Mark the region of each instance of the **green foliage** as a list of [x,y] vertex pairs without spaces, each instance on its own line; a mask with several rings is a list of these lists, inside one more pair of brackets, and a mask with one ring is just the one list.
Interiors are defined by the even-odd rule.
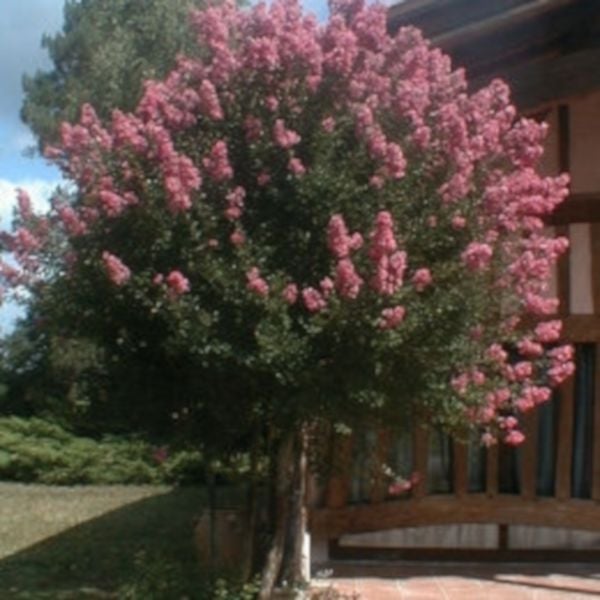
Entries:
[[202,5],[198,0],[67,0],[64,9],[64,24],[62,32],[43,38],[42,45],[48,52],[54,68],[49,71],[24,76],[23,83],[25,98],[22,110],[22,118],[38,139],[40,148],[56,141],[60,124],[64,120],[71,121],[78,116],[80,107],[85,102],[92,102],[102,117],[109,117],[113,109],[132,110],[139,99],[144,79],[162,77],[173,67],[177,53],[191,50],[192,40],[186,25],[186,17],[191,7]]
[[[102,484],[133,483],[157,483],[164,480],[164,474],[157,464],[153,462],[151,446],[141,441],[110,439],[99,442],[92,439],[77,437],[58,426],[37,418],[27,420],[16,417],[0,418],[0,479],[63,485],[91,483]],[[178,472],[175,468],[170,474],[174,479]]]
[[199,581],[190,581],[188,575],[182,567],[176,563],[165,561],[165,557],[160,555],[149,555],[143,551],[136,555],[134,565],[134,571],[130,581],[119,588],[118,597],[122,600],[162,600],[199,598]]
[[147,442],[131,437],[105,436],[99,440],[78,436],[55,423],[38,418],[22,418],[14,416],[0,418],[0,480],[67,485],[74,484],[164,484],[191,485],[206,482],[208,469],[220,482],[233,483],[246,476],[250,468],[248,456],[244,454],[232,455],[221,461],[211,460],[209,465],[206,458],[200,451],[184,447],[156,447]]

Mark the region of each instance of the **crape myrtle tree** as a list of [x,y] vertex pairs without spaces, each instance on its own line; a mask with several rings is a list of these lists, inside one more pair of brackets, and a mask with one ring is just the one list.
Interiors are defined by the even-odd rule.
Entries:
[[285,497],[297,485],[303,433],[314,423],[399,423],[410,413],[453,431],[476,427],[484,444],[523,442],[519,416],[551,398],[551,388],[573,373],[572,348],[557,345],[562,323],[552,318],[558,302],[547,295],[549,272],[568,241],[546,236],[543,220],[566,196],[568,177],[546,178],[536,171],[547,126],[516,117],[507,86],[498,81],[470,95],[462,72],[412,28],[403,28],[393,37],[386,32],[386,8],[357,1],[332,1],[330,20],[321,26],[293,0],[280,0],[242,10],[227,2],[193,13],[190,22],[200,49],[194,58],[182,56],[166,79],[146,82],[143,96],[133,113],[115,111],[107,122],[99,119],[91,105],[83,106],[79,123],[61,125],[61,143],[45,151],[77,189],[74,202],[57,196],[48,215],[34,215],[23,193],[14,230],[3,239],[15,260],[2,266],[3,279],[14,292],[28,287],[42,326],[70,336],[94,339],[117,364],[139,357],[177,371],[188,385],[176,409],[198,433],[198,444],[221,450],[235,438],[237,446],[258,444],[272,460],[277,499],[261,595],[267,599],[280,571],[292,504]]

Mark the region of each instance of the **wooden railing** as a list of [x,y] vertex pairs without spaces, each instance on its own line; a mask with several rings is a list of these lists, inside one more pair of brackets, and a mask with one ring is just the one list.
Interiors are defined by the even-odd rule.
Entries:
[[[527,415],[524,424],[527,440],[517,451],[520,474],[518,488],[507,494],[502,487],[501,459],[514,450],[493,446],[485,450],[483,461],[483,483],[478,486],[471,485],[469,456],[473,449],[457,441],[452,442],[452,459],[448,476],[451,492],[434,494],[429,485],[430,431],[416,426],[411,433],[413,468],[422,477],[408,494],[398,498],[388,494],[388,482],[382,472],[369,478],[369,490],[358,499],[352,496],[352,464],[357,460],[356,437],[340,436],[335,443],[337,469],[327,481],[320,505],[311,510],[310,527],[314,536],[335,540],[346,534],[372,532],[406,527],[476,523],[483,524],[545,526],[600,531],[600,345],[595,348],[595,383],[591,407],[592,425],[587,461],[591,462],[591,481],[586,493],[574,495],[574,471],[575,379],[571,379],[562,386],[557,403],[552,409],[554,414],[553,445],[555,452],[553,467],[553,486],[542,495],[538,493],[540,435],[548,435],[548,431],[541,431],[538,412]],[[389,455],[393,437],[389,432],[381,432],[377,437],[372,461],[382,464]]]

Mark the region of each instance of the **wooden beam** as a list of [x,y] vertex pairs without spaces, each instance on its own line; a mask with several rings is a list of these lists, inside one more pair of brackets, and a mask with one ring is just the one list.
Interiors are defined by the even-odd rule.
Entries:
[[516,495],[500,495],[490,498],[483,494],[470,494],[464,498],[457,498],[452,495],[433,495],[418,499],[389,501],[374,505],[366,504],[353,504],[335,510],[324,508],[312,510],[309,529],[316,535],[329,538],[336,538],[346,534],[361,533],[390,530],[395,528],[474,523],[485,524],[491,523],[580,529],[600,532],[600,504],[591,500],[573,499],[562,501],[555,498],[538,498],[530,502]]
[[520,448],[521,456],[521,479],[520,484],[521,496],[528,501],[534,499],[536,495],[537,477],[537,459],[538,437],[538,415],[537,411],[531,411],[522,417],[521,421],[526,439]]
[[561,204],[554,211],[546,220],[549,225],[567,225],[573,223],[600,223],[600,193],[589,194],[572,194]]
[[[457,562],[507,562],[546,563],[551,562],[588,563],[600,563],[600,549],[556,549],[552,548],[534,549],[527,549],[515,548],[503,550],[486,548],[439,548],[401,547],[347,546],[337,543],[330,545],[329,555],[331,560],[342,561],[372,561],[376,562],[385,561],[419,561],[438,562],[442,561]],[[375,571],[371,573],[361,564],[361,577],[380,576],[380,572]],[[343,571],[336,563],[336,577],[345,577]],[[385,574],[389,573],[389,566],[378,564],[377,568],[383,568]],[[357,566],[353,566],[354,572]]]
[[596,343],[600,342],[600,315],[569,315],[563,318],[563,340],[578,343]]
[[377,435],[376,446],[373,458],[373,465],[370,490],[369,491],[369,499],[371,503],[376,503],[384,501],[387,495],[387,478],[383,470],[384,465],[387,465],[392,440],[392,436],[389,429],[383,429],[378,431]]
[[465,496],[468,492],[469,475],[468,450],[468,445],[455,439],[453,442],[453,462],[452,466],[453,474],[453,493],[460,498]]
[[592,453],[592,488],[591,495],[593,500],[600,501],[600,343],[597,343],[595,349],[594,381],[593,416],[594,423],[593,428]]
[[513,92],[513,100],[521,110],[532,109],[545,105],[551,102],[564,101],[572,97],[584,94],[596,89],[600,86],[600,48],[589,48],[561,56],[551,55],[542,57],[514,67],[501,70],[496,70],[471,82],[474,90],[487,85],[492,78],[500,77],[511,84],[511,88]]
[[557,451],[555,485],[555,495],[558,500],[568,500],[571,496],[571,475],[572,465],[573,443],[574,409],[574,378],[570,377],[559,387],[559,411],[557,435]]
[[487,19],[471,23],[461,28],[457,28],[432,38],[433,45],[444,47],[444,51],[451,51],[454,46],[470,43],[482,38],[486,38],[493,32],[506,27],[515,28],[519,23],[540,17],[544,14],[575,3],[579,0],[535,0],[519,5],[511,10],[503,11]]
[[418,478],[412,489],[412,498],[421,498],[425,496],[428,490],[428,474],[429,452],[429,431],[423,426],[416,424],[413,435],[413,471],[418,474]]

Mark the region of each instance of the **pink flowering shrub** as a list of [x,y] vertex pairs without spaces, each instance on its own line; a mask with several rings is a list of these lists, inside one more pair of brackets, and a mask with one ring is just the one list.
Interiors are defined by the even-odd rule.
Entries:
[[[276,0],[244,10],[227,1],[193,13],[190,22],[202,51],[192,57],[182,57],[165,81],[148,81],[135,113],[114,112],[111,122],[101,123],[90,105],[84,105],[79,123],[62,125],[62,144],[46,152],[78,190],[72,203],[57,199],[48,215],[36,216],[22,192],[15,232],[5,235],[4,246],[14,254],[14,267],[5,263],[0,273],[6,287],[29,286],[39,298],[59,292],[70,301],[71,326],[109,334],[131,326],[119,316],[136,314],[131,338],[146,343],[147,330],[159,331],[166,352],[185,357],[186,365],[229,383],[237,377],[244,382],[245,397],[236,399],[236,409],[256,416],[255,404],[268,405],[270,418],[290,421],[368,413],[372,418],[399,419],[408,408],[447,425],[471,423],[482,429],[485,444],[500,437],[512,444],[520,444],[519,415],[550,399],[550,390],[573,372],[572,348],[561,345],[557,300],[548,296],[548,277],[568,242],[547,237],[543,221],[566,196],[568,177],[544,178],[536,171],[547,126],[517,116],[506,85],[498,80],[474,94],[468,94],[464,73],[411,27],[387,34],[385,7],[357,1],[332,0],[330,21],[321,26],[293,0]],[[114,294],[99,307],[96,295],[109,278]],[[172,301],[164,302],[165,285]]]

